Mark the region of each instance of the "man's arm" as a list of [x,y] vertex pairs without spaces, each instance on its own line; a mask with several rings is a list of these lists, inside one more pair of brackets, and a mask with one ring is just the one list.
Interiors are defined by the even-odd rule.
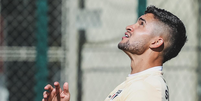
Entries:
[[44,87],[45,90],[48,90],[46,91],[44,91],[43,96],[43,97],[42,101],[70,101],[70,96],[68,84],[66,81],[63,85],[63,91],[60,87],[60,86],[59,82],[54,82],[54,84],[55,88],[54,88],[49,84]]

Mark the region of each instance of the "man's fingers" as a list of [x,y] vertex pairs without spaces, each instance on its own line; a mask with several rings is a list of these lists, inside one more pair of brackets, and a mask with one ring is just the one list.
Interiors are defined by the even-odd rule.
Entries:
[[70,97],[69,89],[68,84],[66,81],[63,86],[64,90],[63,91],[61,90],[59,82],[54,82],[54,84],[55,88],[54,88],[49,84],[44,87],[45,90],[48,90],[43,92],[43,97],[42,101],[44,101],[53,100],[53,99],[57,101],[60,101],[61,99],[62,98],[63,99],[64,98],[68,99],[65,101],[69,101]]
[[49,101],[47,100],[50,94],[49,92],[45,91],[43,93],[43,101]]
[[60,101],[60,96],[61,90],[59,82],[55,82],[54,85],[56,90],[57,100],[58,101]]
[[64,101],[70,101],[70,95],[69,90],[69,86],[67,82],[65,82],[63,86],[63,91],[61,95],[62,98],[66,100]]
[[53,87],[49,84],[45,86],[44,89],[49,91],[50,93],[53,89]]
[[69,93],[69,87],[67,82],[65,82],[63,86],[63,89],[65,94]]
[[49,94],[47,91],[44,91],[43,93],[43,97],[46,98],[48,98]]
[[43,98],[42,101],[48,101],[48,100]]
[[55,82],[54,84],[56,91],[57,94],[61,92],[61,90],[59,82]]

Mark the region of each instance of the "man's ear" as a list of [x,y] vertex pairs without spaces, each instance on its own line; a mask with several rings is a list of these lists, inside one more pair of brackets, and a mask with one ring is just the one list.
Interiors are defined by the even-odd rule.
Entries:
[[150,45],[150,48],[154,49],[152,48],[157,48],[161,47],[164,43],[164,42],[163,38],[159,37],[155,37],[157,38],[153,39]]

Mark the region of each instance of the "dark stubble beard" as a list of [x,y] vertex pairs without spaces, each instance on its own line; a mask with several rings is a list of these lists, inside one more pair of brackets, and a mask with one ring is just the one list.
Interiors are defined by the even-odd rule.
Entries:
[[118,44],[118,48],[122,50],[129,50],[129,49],[130,44],[128,40],[126,43],[120,43]]
[[128,40],[126,43],[120,43],[118,44],[118,48],[124,51],[128,51],[134,54],[138,54],[138,55],[143,53],[145,50],[144,44],[141,42],[135,42],[131,44],[130,43]]

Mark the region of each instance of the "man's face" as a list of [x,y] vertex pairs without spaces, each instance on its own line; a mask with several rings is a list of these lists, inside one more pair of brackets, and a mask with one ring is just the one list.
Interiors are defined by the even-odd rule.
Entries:
[[127,32],[125,32],[125,36],[122,37],[122,41],[118,44],[118,48],[123,50],[124,51],[130,52],[134,54],[138,54],[139,55],[143,53],[149,48],[150,42],[154,35],[154,27],[156,27],[155,25],[157,20],[155,18],[154,20],[154,15],[150,13],[143,15],[138,19],[137,23],[134,24],[126,27]]

